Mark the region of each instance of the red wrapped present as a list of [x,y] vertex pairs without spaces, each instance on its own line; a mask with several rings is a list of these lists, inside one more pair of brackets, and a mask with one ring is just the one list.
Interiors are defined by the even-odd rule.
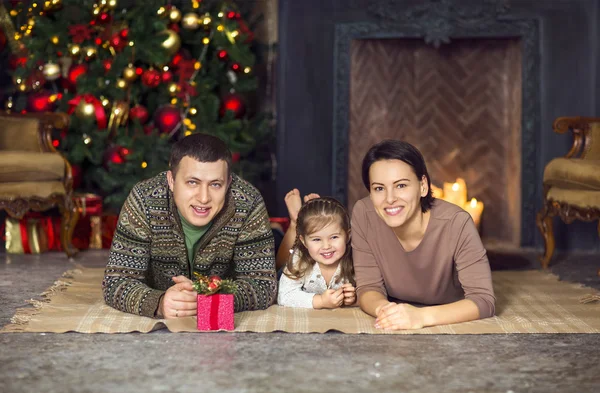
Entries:
[[103,215],[102,219],[101,238],[102,248],[106,249],[110,249],[112,244],[112,240],[115,232],[118,221],[118,215]]
[[290,223],[290,219],[286,217],[272,217],[268,220],[270,220],[271,224],[276,224],[280,225],[284,233],[286,232],[289,227]]
[[202,295],[198,294],[197,297],[197,329],[203,331],[234,330],[234,294],[224,294]]
[[73,245],[80,250],[91,248],[96,249],[102,248],[102,224],[101,217],[103,210],[103,205],[102,198],[96,194],[74,194],[73,201],[80,215],[77,224],[73,233]]

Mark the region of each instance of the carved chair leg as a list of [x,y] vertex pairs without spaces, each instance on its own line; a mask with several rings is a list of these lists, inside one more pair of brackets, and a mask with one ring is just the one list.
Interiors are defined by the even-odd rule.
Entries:
[[544,239],[545,245],[545,250],[544,254],[540,259],[542,266],[544,269],[548,268],[549,264],[554,252],[555,248],[555,243],[553,229],[553,217],[548,214],[548,210],[545,206],[537,215],[536,219],[536,223]]
[[67,198],[70,200],[65,203],[65,206],[61,206],[60,208],[62,216],[61,231],[61,242],[62,246],[68,257],[73,257],[79,250],[73,246],[72,241],[73,232],[79,217],[79,213],[70,199],[71,198]]

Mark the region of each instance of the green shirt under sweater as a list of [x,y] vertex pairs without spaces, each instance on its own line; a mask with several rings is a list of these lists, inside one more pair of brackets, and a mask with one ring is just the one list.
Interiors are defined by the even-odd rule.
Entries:
[[211,227],[212,222],[204,226],[195,226],[188,222],[178,210],[185,238],[186,247],[188,255],[189,262],[193,263],[195,255],[198,249],[200,242],[199,242],[202,237],[207,231]]

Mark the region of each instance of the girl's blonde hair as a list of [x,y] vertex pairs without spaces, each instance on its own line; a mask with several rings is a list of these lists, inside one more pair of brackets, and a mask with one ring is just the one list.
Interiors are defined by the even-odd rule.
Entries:
[[[310,234],[318,231],[335,222],[339,224],[346,237],[346,250],[340,261],[341,267],[341,273],[336,282],[338,282],[343,279],[355,285],[354,276],[354,270],[352,260],[352,250],[350,242],[350,219],[347,210],[339,201],[334,198],[328,197],[321,197],[310,200],[303,205],[298,214],[296,230],[297,232],[292,252],[286,264],[286,268],[283,273],[288,277],[295,280],[302,278],[310,268],[312,268],[316,262],[310,255],[307,248],[300,239],[301,235],[304,239]],[[299,259],[296,266],[293,261],[295,253],[299,253]]]

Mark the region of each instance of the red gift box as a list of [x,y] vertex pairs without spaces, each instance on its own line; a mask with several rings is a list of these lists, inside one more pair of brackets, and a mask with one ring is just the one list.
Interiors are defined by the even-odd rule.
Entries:
[[203,331],[230,330],[230,331],[234,330],[234,294],[214,294],[212,295],[197,295],[197,329]]

